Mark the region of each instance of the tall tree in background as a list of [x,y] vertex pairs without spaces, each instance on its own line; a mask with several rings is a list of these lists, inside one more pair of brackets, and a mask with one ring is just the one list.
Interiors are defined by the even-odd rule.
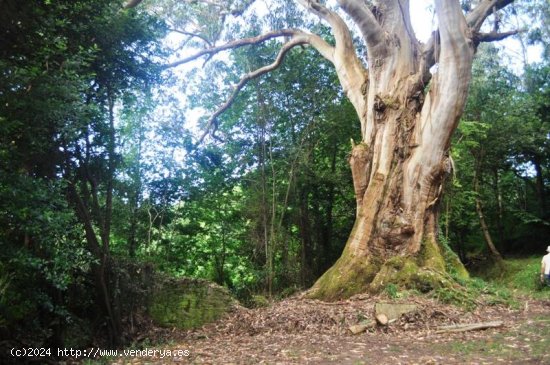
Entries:
[[[175,23],[183,28],[215,13],[222,15],[207,27],[197,28],[194,37],[204,41],[205,49],[192,56],[173,63],[172,67],[229,49],[262,42],[278,37],[285,38],[275,61],[244,75],[224,105],[215,112],[207,123],[208,130],[216,125],[218,117],[231,105],[237,94],[249,80],[271,71],[279,66],[287,53],[298,45],[310,45],[335,66],[341,86],[355,108],[361,124],[361,141],[353,146],[350,160],[357,206],[356,221],[341,258],[317,282],[310,293],[314,296],[329,299],[351,295],[366,289],[377,290],[390,281],[401,281],[405,284],[414,278],[434,282],[430,277],[447,271],[437,236],[438,203],[444,179],[451,169],[449,154],[450,140],[459,120],[466,99],[474,53],[480,42],[502,39],[515,32],[497,33],[497,25],[491,33],[481,33],[482,25],[488,17],[510,4],[513,0],[491,0],[476,2],[465,15],[459,1],[435,0],[435,11],[440,28],[425,45],[416,40],[410,19],[409,1],[374,1],[338,0],[340,8],[361,32],[366,55],[359,54],[348,25],[339,11],[332,9],[323,2],[298,0],[303,9],[319,18],[330,26],[334,43],[316,34],[294,28],[271,31],[256,37],[232,41],[220,46],[215,46],[227,17],[241,15],[253,2],[197,2]],[[406,264],[414,274],[405,278],[399,273]],[[465,272],[455,259],[454,265],[458,271]]]
[[[163,34],[163,24],[148,14],[122,10],[120,2],[108,0],[84,1],[23,1],[2,1],[0,36],[0,98],[3,107],[0,111],[1,147],[2,162],[0,166],[0,218],[3,227],[0,240],[9,256],[26,258],[21,260],[7,259],[6,271],[19,273],[27,271],[35,275],[36,280],[17,274],[17,280],[26,280],[28,286],[34,288],[41,281],[48,284],[45,298],[51,297],[52,301],[38,300],[45,308],[35,309],[39,313],[48,313],[40,317],[53,317],[55,333],[71,318],[65,306],[68,286],[91,272],[92,288],[96,290],[94,312],[99,333],[103,331],[109,345],[120,343],[122,336],[120,307],[116,302],[117,291],[110,277],[113,267],[110,255],[112,215],[116,175],[120,159],[117,150],[116,109],[123,109],[121,93],[135,89],[147,89],[158,79],[159,71],[149,57],[160,52],[157,41]],[[54,333],[55,344],[62,346],[62,334]],[[50,273],[42,267],[56,266]],[[20,308],[22,303],[14,302],[13,307]],[[10,199],[9,195],[17,195],[19,199]],[[52,326],[45,322],[44,329]],[[40,286],[37,293],[44,293]]]

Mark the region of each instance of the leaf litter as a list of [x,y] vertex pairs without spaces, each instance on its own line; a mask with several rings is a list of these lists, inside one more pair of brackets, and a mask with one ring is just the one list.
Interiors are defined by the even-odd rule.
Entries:
[[[188,357],[168,359],[139,358],[133,359],[118,359],[112,364],[160,364],[175,363],[200,364],[442,364],[550,364],[550,352],[546,350],[550,345],[550,301],[533,300],[527,299],[521,309],[512,309],[504,305],[481,305],[471,312],[427,297],[412,296],[405,299],[393,300],[386,297],[361,294],[346,300],[335,302],[325,302],[297,296],[274,302],[268,307],[251,309],[236,307],[222,319],[194,330],[182,331],[171,329],[149,328],[147,338],[166,341],[161,347],[168,349],[187,349],[191,353]],[[355,335],[349,330],[350,326],[374,320],[374,305],[381,302],[388,303],[415,304],[418,309],[401,317],[388,325],[370,327],[365,332]],[[460,333],[436,333],[438,327],[491,321],[503,321],[503,327]]]

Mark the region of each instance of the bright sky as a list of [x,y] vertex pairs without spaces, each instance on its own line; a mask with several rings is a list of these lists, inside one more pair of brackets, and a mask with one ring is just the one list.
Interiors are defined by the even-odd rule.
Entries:
[[432,31],[435,30],[435,19],[428,9],[428,7],[433,5],[433,0],[414,0],[414,5],[411,6],[411,19],[415,33],[417,37],[420,41],[425,42],[429,39]]

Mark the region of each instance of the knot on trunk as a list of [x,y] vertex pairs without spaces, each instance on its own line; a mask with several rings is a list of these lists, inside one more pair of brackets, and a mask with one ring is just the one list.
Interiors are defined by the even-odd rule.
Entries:
[[408,99],[407,106],[409,110],[416,112],[420,112],[424,103],[425,97],[422,91],[423,90],[417,90],[416,92],[412,93]]
[[375,118],[379,120],[383,118],[388,107],[389,109],[395,110],[399,110],[400,104],[398,98],[390,95],[382,95],[377,94],[374,99],[374,103],[373,105],[375,113]]
[[415,233],[415,228],[403,215],[392,213],[390,214],[385,214],[380,223],[379,230],[378,232],[380,237],[385,243],[386,247],[390,246],[396,248],[406,244],[407,240]]
[[450,156],[446,154],[443,158],[440,163],[436,165],[432,168],[428,177],[431,184],[435,185],[443,183],[448,176],[450,175],[453,170],[453,162]]
[[386,107],[386,105],[383,99],[378,95],[379,94],[375,95],[374,104],[374,110],[379,113],[383,113],[385,111]]

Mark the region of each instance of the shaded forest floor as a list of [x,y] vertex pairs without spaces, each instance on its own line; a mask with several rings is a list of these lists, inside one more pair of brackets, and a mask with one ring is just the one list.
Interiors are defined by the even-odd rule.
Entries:
[[[195,364],[470,364],[550,364],[550,299],[519,298],[513,307],[506,304],[492,304],[482,297],[477,309],[469,311],[423,297],[411,296],[401,299],[391,300],[385,296],[359,295],[345,301],[328,303],[296,297],[276,302],[268,307],[255,309],[237,308],[221,320],[198,329],[187,331],[169,331],[165,329],[157,329],[154,337],[167,339],[166,344],[157,348],[189,351],[189,357],[167,359],[133,358],[103,359],[102,363],[121,364],[165,364],[172,363]],[[375,302],[413,303],[419,307],[417,311],[403,316],[397,321],[383,327],[379,326],[357,335],[350,333],[349,327],[373,316]],[[435,329],[441,325],[494,321],[503,321],[503,327],[477,331],[438,334]]]

